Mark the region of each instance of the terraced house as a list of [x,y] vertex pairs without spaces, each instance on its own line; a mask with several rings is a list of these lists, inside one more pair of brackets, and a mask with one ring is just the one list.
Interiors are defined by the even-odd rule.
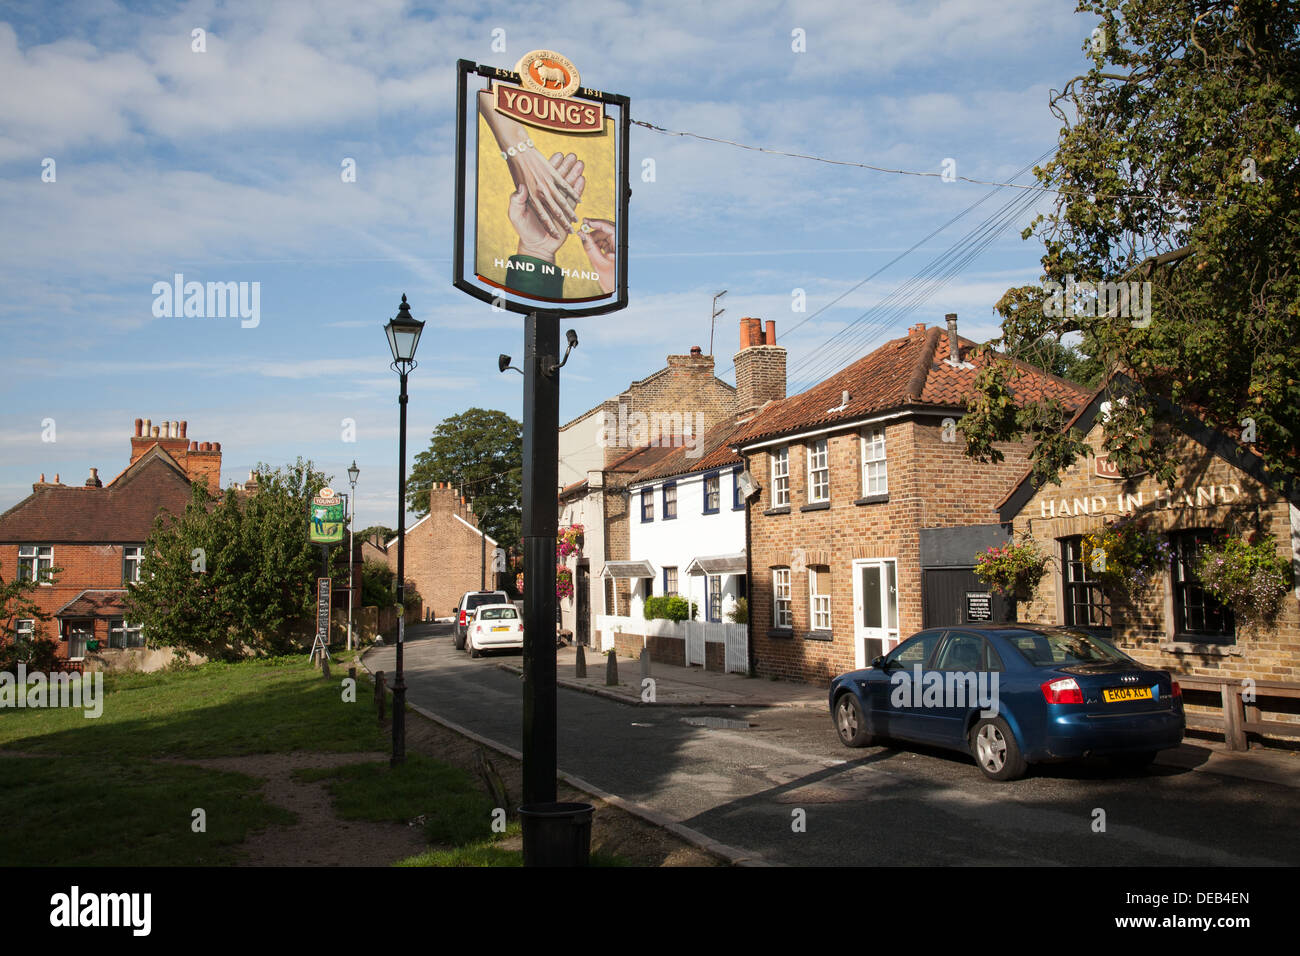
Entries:
[[[220,491],[221,443],[190,441],[186,421],[165,421],[156,425],[147,419],[136,419],[128,466],[105,484],[94,467],[82,485],[62,484],[58,475],[49,483],[42,474],[29,496],[0,515],[0,574],[40,579],[34,600],[52,621],[41,630],[58,641],[58,654],[72,670],[92,661],[110,666],[127,656],[140,657],[142,666],[148,666],[145,635],[127,619],[123,601],[128,583],[139,578],[144,545],[160,511],[180,515],[190,499],[192,484],[202,481],[213,495]],[[18,620],[16,630],[28,633],[39,627],[36,620]]]
[[[964,413],[977,371],[971,342],[957,336],[957,316],[949,314],[946,329],[919,324],[814,387],[766,406],[731,442],[763,491],[749,503],[750,635],[757,673],[817,682],[865,664],[924,626],[980,620],[1008,620],[1015,611],[974,578],[975,552],[1007,540],[1007,528],[996,520],[995,507],[1026,469],[1028,445],[1003,443],[1003,462],[984,465],[966,457],[955,423]],[[1014,386],[1028,395],[1049,394],[1073,412],[1088,400],[1090,392],[1026,364]]]

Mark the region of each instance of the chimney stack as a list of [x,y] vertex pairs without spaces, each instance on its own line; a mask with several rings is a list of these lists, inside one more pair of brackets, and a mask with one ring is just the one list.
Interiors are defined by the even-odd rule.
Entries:
[[85,487],[94,487],[99,488],[103,486],[102,481],[98,475],[96,466],[89,469],[90,471],[89,476],[85,483]]
[[959,343],[957,331],[957,313],[948,313],[945,317],[947,326],[949,350],[949,355],[947,360],[950,364],[959,365],[961,361]]
[[754,317],[745,317],[740,320],[740,334],[741,348],[734,358],[737,388],[733,412],[740,414],[759,408],[769,401],[784,399],[786,393],[786,350],[776,344],[775,320],[768,320],[764,329],[762,320]]

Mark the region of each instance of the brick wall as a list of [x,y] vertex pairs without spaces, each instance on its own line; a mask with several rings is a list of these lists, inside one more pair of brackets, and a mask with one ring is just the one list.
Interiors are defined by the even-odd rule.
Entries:
[[[830,506],[827,510],[800,511],[808,503],[806,444],[794,441],[790,446],[791,509],[785,514],[764,514],[772,508],[771,448],[750,455],[748,466],[763,486],[763,494],[751,507],[750,549],[753,574],[750,590],[751,635],[758,674],[821,683],[855,667],[853,560],[867,558],[896,558],[899,640],[922,628],[922,606],[919,528],[984,524],[997,520],[992,508],[1023,471],[1028,454],[1025,445],[999,444],[1006,460],[996,465],[978,463],[963,456],[961,441],[944,441],[943,416],[920,416],[885,423],[888,470],[888,500],[856,504],[863,496],[859,429],[829,435]],[[782,633],[772,628],[772,567],[795,565],[795,548],[803,549],[808,565],[820,573],[819,587],[831,597],[831,632],[812,632],[810,616],[810,573],[791,569],[792,631]]]
[[[648,416],[689,416],[693,434],[701,434],[728,416],[735,400],[735,390],[715,377],[713,357],[704,355],[669,355],[665,369],[633,384],[615,399],[605,403],[604,408],[607,423],[618,423],[620,415],[627,416],[637,413]],[[612,442],[605,447],[605,464],[609,463],[625,454],[634,443],[629,440],[627,445]],[[681,435],[662,436],[659,443],[680,443]]]
[[[1020,619],[1056,623],[1065,621],[1060,569],[1061,538],[1089,533],[1125,513],[1139,514],[1148,519],[1150,530],[1160,533],[1207,528],[1258,528],[1274,538],[1279,554],[1290,561],[1293,530],[1288,503],[1275,492],[1181,433],[1175,436],[1177,456],[1182,465],[1172,493],[1146,475],[1120,482],[1096,476],[1094,456],[1101,451],[1101,426],[1097,424],[1086,440],[1094,452],[1061,474],[1061,485],[1046,485],[1028,500],[1012,523],[1017,534],[1029,534],[1054,560],[1031,600],[1020,607]],[[1174,637],[1174,605],[1168,570],[1159,572],[1147,588],[1132,595],[1111,595],[1112,628],[1116,641],[1128,653],[1150,664],[1186,674],[1277,681],[1300,681],[1300,608],[1293,589],[1286,597],[1281,613],[1274,622],[1236,623],[1236,643],[1226,645],[1202,644]]]
[[[405,574],[407,581],[417,589],[422,599],[419,615],[422,619],[430,610],[435,617],[447,617],[455,611],[464,592],[480,589],[482,556],[480,534],[455,518],[460,518],[477,527],[477,520],[453,487],[445,483],[436,483],[431,490],[431,508],[428,517],[407,529],[405,552]],[[491,567],[493,544],[486,542],[487,588],[492,588],[495,582]],[[395,542],[388,550],[386,557],[389,566],[395,573],[397,564],[397,547]]]

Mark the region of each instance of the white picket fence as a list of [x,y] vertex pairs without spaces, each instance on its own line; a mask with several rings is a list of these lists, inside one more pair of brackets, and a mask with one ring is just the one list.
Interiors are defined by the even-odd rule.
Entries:
[[615,647],[615,633],[619,631],[630,634],[676,638],[685,640],[685,659],[689,665],[704,666],[706,659],[706,643],[720,643],[724,645],[724,667],[727,672],[747,674],[749,669],[746,624],[702,622],[697,621],[675,622],[659,619],[648,620],[625,616],[597,615],[595,623],[600,650],[605,651]]

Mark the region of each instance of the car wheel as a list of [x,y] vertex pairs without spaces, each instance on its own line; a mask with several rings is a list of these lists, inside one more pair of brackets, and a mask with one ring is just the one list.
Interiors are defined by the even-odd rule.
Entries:
[[1110,755],[1109,759],[1113,765],[1126,770],[1141,770],[1153,763],[1158,753],[1157,751],[1144,751]]
[[465,638],[459,633],[459,629],[457,628],[453,636],[454,648],[458,650],[463,650],[465,646]]
[[481,652],[474,644],[471,636],[467,634],[467,644],[471,658],[476,659],[480,658]]
[[970,751],[980,769],[988,779],[999,781],[1007,781],[1017,779],[1025,774],[1027,765],[1013,734],[1006,722],[1000,718],[982,719],[975,724],[970,733]]
[[835,726],[841,742],[847,747],[863,747],[872,745],[874,738],[866,729],[866,721],[859,701],[853,692],[847,691],[836,700],[833,715]]

